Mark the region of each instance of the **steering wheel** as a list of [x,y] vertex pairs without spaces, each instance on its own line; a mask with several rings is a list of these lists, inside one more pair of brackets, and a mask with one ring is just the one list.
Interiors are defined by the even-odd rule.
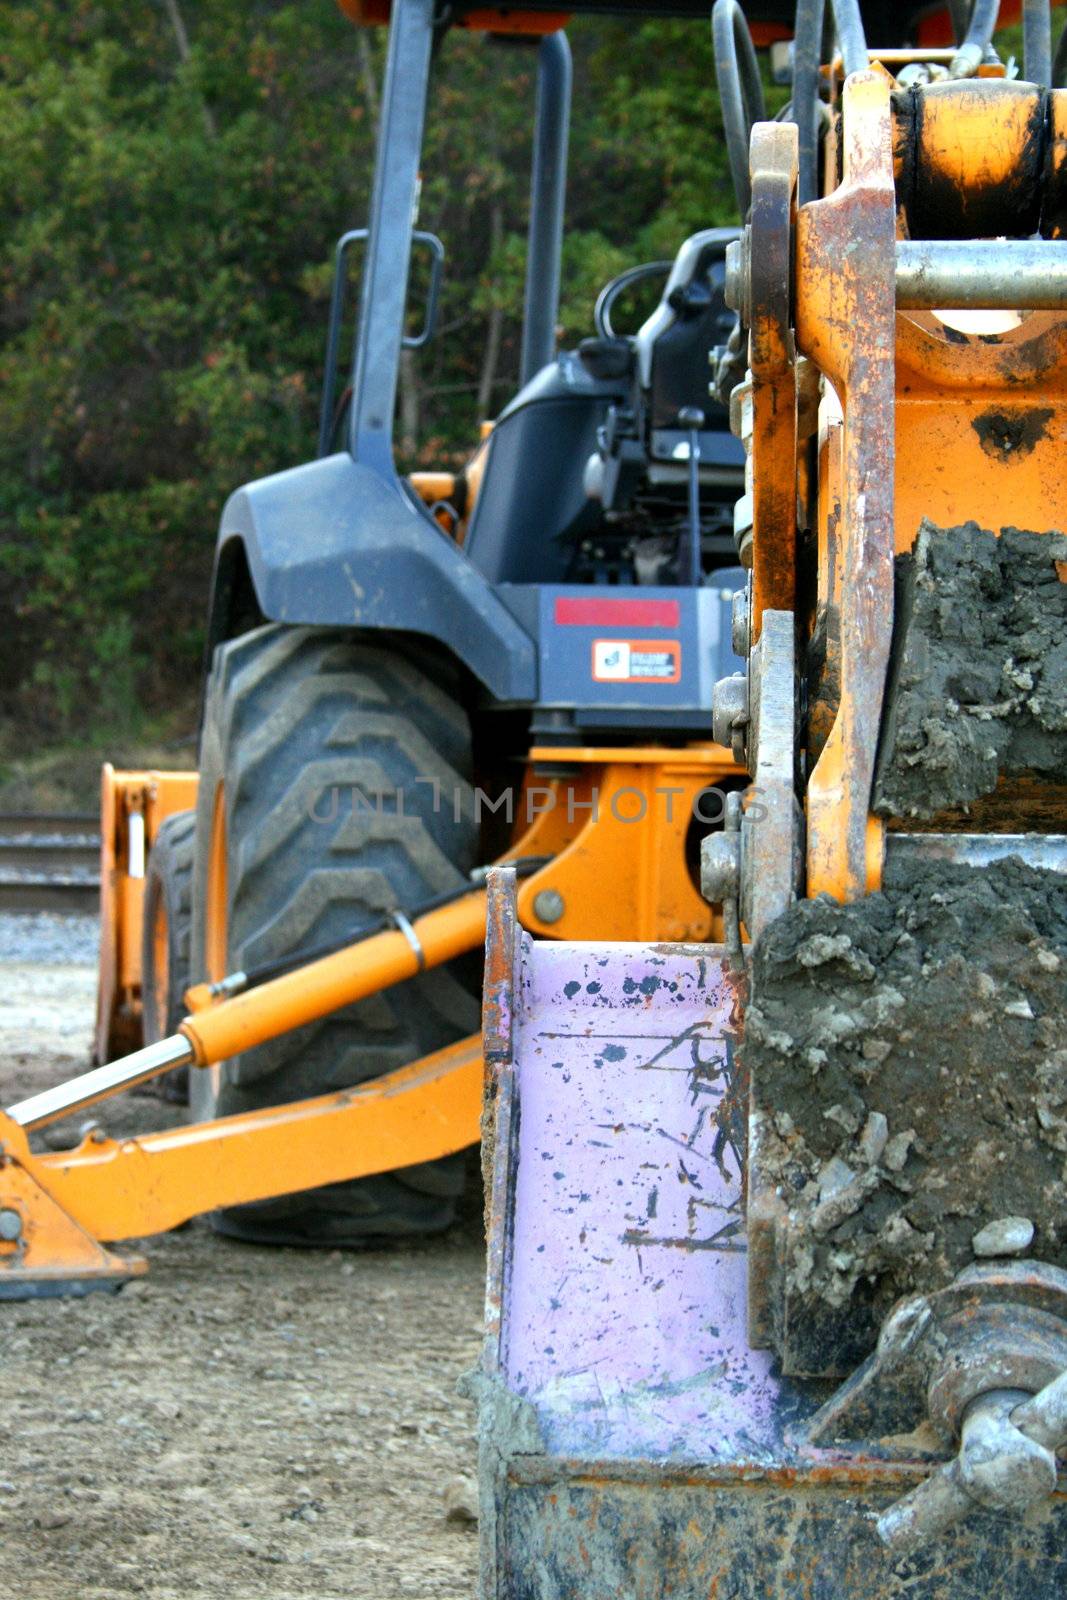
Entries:
[[613,339],[617,337],[611,322],[611,314],[616,302],[623,293],[646,279],[668,276],[674,265],[673,261],[657,261],[644,264],[628,269],[609,282],[600,293],[594,309],[594,322],[598,336],[605,339]]

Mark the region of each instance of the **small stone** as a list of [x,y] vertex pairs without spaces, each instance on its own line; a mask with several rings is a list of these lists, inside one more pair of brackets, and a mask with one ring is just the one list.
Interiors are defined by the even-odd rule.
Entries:
[[932,1233],[922,1233],[915,1229],[902,1214],[898,1213],[891,1217],[880,1232],[879,1239],[880,1243],[887,1252],[899,1259],[908,1259],[933,1248],[934,1237]]
[[890,1053],[892,1046],[887,1041],[871,1037],[864,1040],[861,1049],[861,1054],[865,1060],[881,1063]]
[[1031,1246],[1034,1236],[1034,1224],[1030,1219],[1019,1217],[1008,1217],[991,1222],[976,1233],[972,1239],[972,1247],[976,1257],[996,1257],[1021,1255]]
[[443,1490],[444,1520],[449,1523],[463,1525],[475,1525],[479,1519],[479,1507],[477,1486],[472,1479],[463,1475],[457,1475],[447,1482]]
[[1024,998],[1006,1004],[1004,1008],[1004,1015],[1025,1019],[1032,1019],[1034,1014],[1028,1000]]
[[833,1157],[820,1170],[817,1181],[820,1197],[824,1199],[842,1191],[853,1181],[855,1174],[848,1164],[838,1157]]
[[879,1161],[888,1142],[888,1123],[886,1117],[881,1112],[870,1112],[857,1144],[857,1150],[860,1157],[866,1164],[873,1165]]
[[832,961],[839,961],[849,970],[862,979],[868,979],[874,976],[874,967],[864,952],[856,948],[848,935],[843,933],[835,935],[817,934],[809,938],[796,952],[796,960],[802,967],[813,968],[824,965]]
[[852,1108],[841,1104],[835,1104],[822,1113],[825,1119],[834,1123],[850,1135],[855,1134],[859,1128],[862,1120],[861,1115]]
[[881,1157],[882,1165],[891,1172],[901,1172],[905,1166],[912,1146],[916,1139],[915,1129],[909,1129],[897,1134],[888,1140]]
[[53,1510],[40,1513],[33,1518],[34,1527],[44,1531],[51,1531],[60,1529],[69,1524],[73,1519],[73,1513],[71,1512]]
[[290,1520],[299,1521],[309,1524],[317,1523],[323,1508],[318,1502],[308,1501],[299,1505],[289,1513]]
[[821,1199],[810,1215],[810,1225],[812,1232],[817,1236],[825,1235],[860,1210],[868,1196],[880,1184],[877,1169],[868,1169],[865,1173],[853,1179],[847,1186],[834,1190]]
[[1060,958],[1054,951],[1042,949],[1037,952],[1036,959],[1039,966],[1044,970],[1050,972],[1057,972],[1062,964]]
[[181,1406],[174,1400],[161,1399],[155,1402],[155,1410],[159,1416],[168,1421],[175,1421],[181,1416]]

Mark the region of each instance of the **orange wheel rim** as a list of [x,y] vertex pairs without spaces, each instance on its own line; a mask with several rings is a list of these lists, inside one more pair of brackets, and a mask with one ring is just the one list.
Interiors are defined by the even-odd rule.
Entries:
[[164,1038],[169,1030],[170,993],[169,988],[169,919],[164,895],[160,891],[155,897],[152,908],[151,943],[154,973],[153,996],[153,1012],[157,1038]]
[[[227,975],[228,961],[228,878],[227,837],[224,790],[220,782],[215,791],[208,857],[205,905],[205,953],[206,975],[209,982],[218,983]],[[217,1097],[221,1087],[221,1066],[214,1063],[209,1069],[214,1092]]]
[[221,784],[217,787],[214,801],[209,849],[205,915],[205,954],[208,980],[213,983],[220,982],[227,974],[228,866],[224,792]]

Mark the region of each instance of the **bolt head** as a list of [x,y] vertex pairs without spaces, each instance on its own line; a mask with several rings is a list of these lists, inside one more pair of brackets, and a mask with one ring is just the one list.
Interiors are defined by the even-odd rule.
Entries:
[[19,1212],[10,1208],[1,1208],[0,1213],[0,1240],[7,1242],[15,1242],[22,1236],[23,1228],[22,1218]]
[[558,891],[553,889],[543,889],[534,897],[533,906],[534,913],[541,922],[550,925],[559,921],[563,916],[566,908],[564,899]]
[[707,836],[701,843],[701,889],[705,898],[712,904],[720,904],[738,897],[740,886],[740,835],[734,832],[721,832]]
[[740,238],[729,243],[725,253],[724,298],[729,308],[738,312],[741,308],[743,263],[742,243]]
[[731,622],[732,626],[732,646],[735,654],[743,658],[748,657],[750,641],[749,616],[749,593],[747,588],[733,593]]
[[735,729],[742,728],[747,724],[749,712],[749,698],[748,679],[746,673],[738,673],[719,680],[713,688],[712,707],[713,737],[717,743],[731,747]]
[[742,230],[741,237],[727,245],[724,264],[725,271],[723,292],[727,305],[739,314],[742,324],[747,326],[750,320],[749,309],[749,276],[750,230],[747,226]]

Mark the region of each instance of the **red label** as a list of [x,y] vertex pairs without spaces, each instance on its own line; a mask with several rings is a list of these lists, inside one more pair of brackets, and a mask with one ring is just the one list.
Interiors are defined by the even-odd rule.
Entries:
[[642,628],[653,627],[678,628],[680,619],[679,602],[672,600],[637,599],[615,599],[575,597],[557,597],[555,601],[555,620],[556,624],[590,626],[601,628]]

